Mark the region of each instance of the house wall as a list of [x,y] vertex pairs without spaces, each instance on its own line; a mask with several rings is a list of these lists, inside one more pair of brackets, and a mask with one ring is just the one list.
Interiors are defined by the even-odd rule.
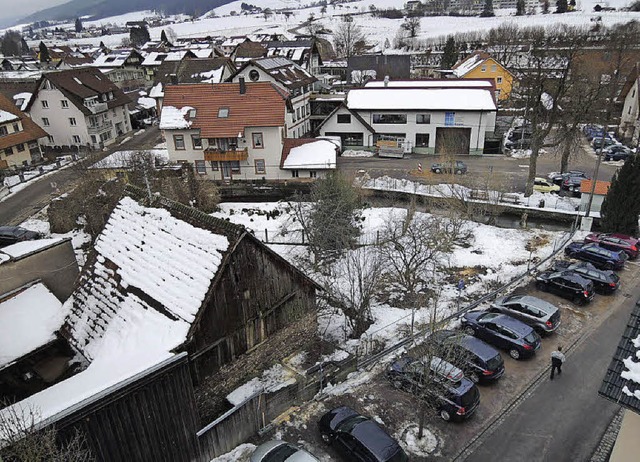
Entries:
[[[233,179],[244,180],[259,180],[263,178],[269,180],[287,179],[291,177],[291,173],[280,170],[280,164],[283,142],[282,133],[284,127],[245,127],[244,132],[245,137],[238,140],[238,149],[247,148],[248,154],[247,160],[240,161],[240,172],[233,173],[227,178],[223,177],[222,162],[216,162],[212,165],[210,161],[205,161],[205,173],[201,176],[214,180],[229,180]],[[174,162],[187,161],[195,164],[195,160],[204,160],[204,151],[209,145],[207,139],[202,139],[203,149],[199,150],[194,150],[190,136],[199,134],[199,130],[164,130],[170,160]],[[174,135],[180,135],[184,135],[186,150],[175,150]],[[253,148],[253,133],[262,133],[263,141],[263,148]],[[265,163],[265,173],[256,173],[255,159],[263,159]]]
[[621,115],[620,124],[620,134],[623,139],[637,141],[637,127],[639,116],[638,98],[639,100],[638,91],[639,90],[638,83],[639,79],[636,79],[634,83],[625,98]]
[[[466,79],[483,79],[490,78],[494,79],[499,100],[502,101],[508,99],[512,90],[513,82],[513,76],[500,64],[492,58],[489,58],[481,64],[473,69],[462,77]],[[498,83],[498,78],[502,78],[501,83]],[[495,66],[496,70],[494,72],[492,66]]]
[[[596,194],[593,199],[591,208],[591,212],[595,212],[599,213],[601,209],[605,196]],[[586,211],[588,204],[590,194],[583,193],[581,196],[580,211]]]
[[[6,146],[0,149],[0,168],[14,167],[32,163],[32,159],[30,151],[30,147],[33,150],[35,142],[35,149],[37,149],[37,140],[36,139],[23,143],[21,143],[22,151],[18,150],[19,145]],[[0,124],[0,127],[4,127],[9,135],[23,131],[24,129],[22,122],[19,119]],[[0,145],[2,145],[2,139],[0,136]],[[13,127],[17,124],[17,130]],[[6,161],[5,165],[2,161]]]
[[640,449],[640,438],[637,437],[640,433],[640,415],[632,411],[625,410],[620,430],[617,437],[613,450],[609,459],[610,462],[625,462],[637,459]]
[[195,379],[198,380],[255,347],[278,331],[316,309],[315,298],[315,288],[288,264],[254,241],[253,237],[245,236],[229,256],[229,260],[213,289],[213,293],[194,332],[193,340],[189,347],[190,356]]
[[[495,130],[496,112],[462,111],[455,111],[454,125],[445,124],[445,111],[376,111],[356,111],[375,131],[377,135],[390,134],[405,134],[405,139],[410,142],[414,152],[425,154],[433,154],[435,150],[437,127],[448,127],[471,128],[470,150],[468,154],[482,154],[484,146],[485,134]],[[352,115],[350,123],[337,123],[337,114],[347,114],[346,109],[342,108],[330,117],[320,129],[320,134],[324,136],[352,132],[364,134],[362,146],[352,146],[352,148],[370,148],[375,146],[375,136],[371,135],[357,118]],[[373,123],[373,113],[399,113],[407,115],[407,124],[385,124]],[[428,134],[429,138],[427,147],[416,147],[416,134]],[[431,115],[429,124],[416,124],[416,115],[418,114],[428,113]],[[343,149],[349,149],[343,139]]]
[[70,238],[63,241],[45,249],[19,259],[0,264],[0,294],[7,293],[39,278],[53,294],[63,303],[72,293],[79,269]]

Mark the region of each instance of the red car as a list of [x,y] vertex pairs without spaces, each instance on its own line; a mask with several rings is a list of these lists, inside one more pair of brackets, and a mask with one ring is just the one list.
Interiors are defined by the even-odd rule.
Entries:
[[597,243],[601,247],[615,251],[622,250],[628,255],[630,259],[635,259],[639,256],[640,242],[638,239],[627,235],[616,233],[592,233],[585,238],[585,242]]

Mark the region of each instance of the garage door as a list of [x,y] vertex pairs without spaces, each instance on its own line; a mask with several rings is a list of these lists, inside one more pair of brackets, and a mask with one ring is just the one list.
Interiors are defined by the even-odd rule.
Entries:
[[435,154],[444,155],[469,155],[470,146],[471,128],[443,128],[436,128],[436,135]]

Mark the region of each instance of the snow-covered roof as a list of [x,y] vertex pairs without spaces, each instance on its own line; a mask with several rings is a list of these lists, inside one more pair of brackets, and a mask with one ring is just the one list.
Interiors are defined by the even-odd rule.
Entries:
[[129,168],[134,157],[137,156],[142,156],[146,159],[153,160],[153,163],[159,163],[163,164],[168,163],[169,159],[168,151],[165,149],[152,149],[154,150],[138,151],[118,151],[111,154],[88,168],[95,169],[116,169]]
[[5,255],[11,258],[15,259],[43,249],[58,243],[64,240],[64,238],[50,238],[46,239],[41,239],[19,242],[0,249],[0,255]]
[[413,88],[363,88],[350,90],[346,100],[348,108],[352,110],[460,110],[479,110],[496,111],[496,104],[490,90],[483,88],[450,88],[446,89],[432,88],[417,89]]
[[163,106],[162,108],[159,126],[160,129],[185,129],[191,126],[192,122],[184,118],[189,115],[189,111],[195,109],[190,106],[185,106],[179,109],[173,106]]
[[284,160],[282,167],[284,169],[309,169],[313,170],[326,169],[336,169],[336,155],[337,147],[335,143],[327,140],[319,140],[291,148],[288,155]]
[[153,86],[149,92],[149,97],[154,98],[159,98],[164,96],[163,86],[162,83],[159,83],[154,86]]
[[462,62],[457,66],[453,70],[453,74],[458,77],[462,77],[486,60],[486,56],[482,56],[481,54],[475,54],[470,57]]
[[140,106],[146,109],[156,108],[156,100],[150,97],[143,96],[138,98],[137,103]]
[[16,120],[20,118],[16,115],[6,111],[0,110],[0,124]]
[[489,80],[471,79],[449,79],[439,80],[434,79],[432,80],[417,80],[397,81],[389,80],[386,86],[384,81],[370,81],[365,84],[365,88],[379,88],[383,87],[394,88],[445,88],[468,87],[491,88],[492,84]]
[[221,68],[214,69],[210,71],[201,72],[196,74],[192,74],[190,78],[201,80],[202,83],[222,83],[222,78],[224,71],[224,67],[219,67]]
[[13,99],[16,104],[17,105],[19,101],[23,100],[20,106],[20,110],[24,111],[26,108],[32,96],[32,93],[28,92],[21,92],[23,93],[14,94]]
[[161,52],[153,52],[149,53],[143,61],[141,65],[144,66],[159,66],[162,62],[167,61],[178,61],[184,58],[188,50],[179,50],[181,51]]
[[55,339],[55,332],[62,326],[66,312],[62,309],[62,304],[42,283],[38,283],[0,303],[0,369],[5,366]]

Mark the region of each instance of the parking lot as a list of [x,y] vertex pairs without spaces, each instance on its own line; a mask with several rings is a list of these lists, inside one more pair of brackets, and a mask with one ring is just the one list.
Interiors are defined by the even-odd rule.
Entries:
[[[524,395],[528,395],[533,389],[532,385],[548,380],[547,375],[550,354],[559,344],[569,351],[572,345],[596,329],[612,314],[630,302],[630,292],[640,284],[640,264],[636,261],[627,263],[626,269],[619,272],[622,282],[620,289],[612,296],[597,295],[591,304],[581,307],[561,298],[536,290],[533,283],[518,289],[513,293],[526,293],[549,301],[561,308],[562,324],[554,334],[543,338],[542,347],[533,358],[517,361],[510,358],[506,351],[502,353],[505,363],[506,373],[496,383],[480,386],[481,402],[475,414],[465,422],[459,423],[444,422],[435,415],[429,415],[426,425],[428,432],[423,440],[416,442],[415,435],[419,419],[420,401],[410,394],[393,388],[384,377],[384,372],[391,358],[375,366],[372,370],[356,373],[347,384],[341,384],[330,390],[323,399],[292,410],[275,428],[256,443],[277,437],[304,446],[323,461],[340,460],[331,448],[323,444],[315,423],[324,412],[339,405],[347,405],[366,415],[371,416],[381,424],[406,448],[406,442],[410,441],[413,451],[408,452],[411,461],[436,460],[452,460],[476,437]],[[565,373],[572,374],[570,360]],[[603,353],[613,355],[613,351]]]

